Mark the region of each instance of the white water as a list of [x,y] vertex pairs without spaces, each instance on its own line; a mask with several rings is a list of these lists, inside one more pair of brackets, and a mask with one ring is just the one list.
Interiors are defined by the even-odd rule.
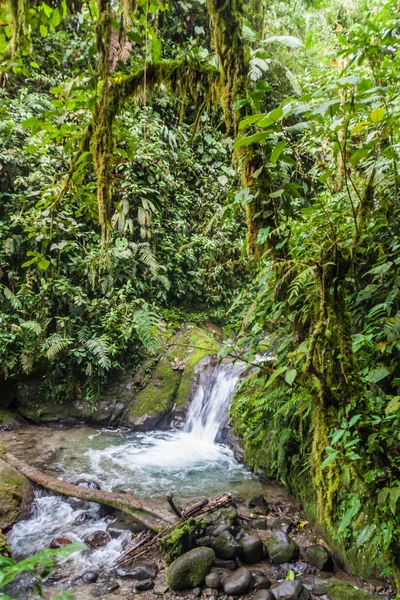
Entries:
[[[66,430],[43,430],[42,444],[50,449],[59,448],[58,460],[50,466],[60,469],[64,479],[71,481],[82,478],[97,482],[103,490],[124,490],[140,497],[147,497],[164,504],[167,492],[174,492],[178,501],[186,502],[230,491],[246,498],[259,491],[259,483],[252,479],[248,471],[236,461],[230,448],[216,442],[221,428],[227,424],[229,407],[237,381],[245,367],[244,363],[224,363],[200,373],[199,379],[183,430],[172,429],[166,432],[135,433],[131,431],[105,429],[98,431],[85,428]],[[99,506],[57,496],[37,494],[32,519],[16,523],[9,537],[14,554],[18,558],[29,555],[49,547],[51,540],[59,536],[66,536],[77,541],[93,530],[106,529],[112,518],[101,518]],[[78,572],[94,566],[110,566],[121,551],[123,536],[116,540],[112,540],[106,547],[80,557],[75,561]],[[87,518],[85,522],[79,522],[84,512]]]

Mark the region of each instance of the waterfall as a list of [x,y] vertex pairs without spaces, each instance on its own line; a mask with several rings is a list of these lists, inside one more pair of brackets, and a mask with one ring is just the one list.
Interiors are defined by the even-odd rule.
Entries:
[[190,406],[186,422],[184,427],[184,431],[189,433],[194,437],[203,441],[212,443],[216,440],[218,433],[227,422],[228,409],[232,399],[236,385],[240,376],[246,368],[246,363],[239,361],[236,362],[222,363],[214,368],[211,374],[205,369],[200,373],[199,382],[193,399]]

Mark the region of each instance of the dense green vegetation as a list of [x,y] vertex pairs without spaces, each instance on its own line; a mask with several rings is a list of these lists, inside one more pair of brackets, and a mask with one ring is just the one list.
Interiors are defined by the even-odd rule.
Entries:
[[110,375],[140,363],[147,354],[159,350],[168,331],[182,320],[212,321],[226,327],[226,353],[235,353],[252,363],[257,354],[270,355],[257,374],[243,383],[231,409],[235,429],[244,439],[247,461],[282,479],[300,495],[319,526],[356,572],[375,565],[384,575],[399,580],[400,523],[398,510],[400,421],[399,188],[399,26],[397,2],[319,3],[303,0],[292,3],[235,0],[228,6],[218,0],[182,2],[172,6],[153,0],[136,2],[33,2],[17,0],[1,8],[0,51],[0,168],[1,288],[0,361],[4,387],[27,377],[42,378],[43,397],[82,399],[96,404]]

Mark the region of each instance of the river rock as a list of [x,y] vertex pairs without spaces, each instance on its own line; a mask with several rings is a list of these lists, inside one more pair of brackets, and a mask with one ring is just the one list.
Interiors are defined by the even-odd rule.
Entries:
[[261,530],[266,530],[267,528],[266,520],[262,518],[256,518],[251,521],[251,527],[252,529]]
[[263,589],[256,592],[253,597],[253,600],[276,600],[276,599],[275,595],[269,590]]
[[205,583],[208,588],[216,589],[220,589],[219,588],[221,584],[220,576],[215,572],[211,572],[213,573],[209,573],[205,579]]
[[145,579],[147,580],[140,581],[136,584],[134,592],[138,592],[151,590],[154,586],[154,580],[152,579]]
[[214,511],[213,516],[213,521],[217,526],[222,524],[230,526],[236,525],[238,518],[238,512],[236,507],[234,504],[230,504],[228,507],[222,508]]
[[242,549],[242,558],[245,563],[250,564],[254,564],[262,560],[263,556],[263,542],[258,536],[254,535],[247,535],[240,540],[240,545]]
[[95,481],[83,478],[82,478],[73,482],[74,484],[79,486],[85,488],[96,490],[101,490],[101,488],[99,484]]
[[15,600],[24,600],[28,598],[30,600],[39,600],[43,597],[39,592],[41,581],[40,576],[32,571],[25,571],[17,574],[13,581],[8,584],[1,589],[2,593]]
[[251,508],[253,508],[261,506],[268,506],[268,504],[263,494],[258,494],[260,495],[255,496],[249,501],[248,506]]
[[172,590],[179,590],[196,587],[202,585],[212,566],[215,559],[215,553],[211,548],[203,547],[198,547],[182,555],[167,567],[167,583]]
[[111,537],[109,533],[103,530],[97,530],[86,535],[84,538],[85,543],[95,549],[103,547],[107,545],[111,541]]
[[32,486],[26,477],[25,477],[0,458],[0,529],[6,530],[19,520],[28,518],[30,515],[30,508],[34,498]]
[[276,564],[281,564],[286,562],[290,562],[297,559],[299,556],[299,548],[296,543],[292,540],[281,530],[275,530],[273,533],[268,543],[268,550],[271,561]]
[[241,567],[225,578],[222,585],[224,593],[230,596],[233,595],[242,595],[246,594],[249,590],[251,586],[252,582],[252,577],[250,572],[246,567]]
[[256,590],[269,589],[271,586],[271,582],[265,574],[259,571],[252,571],[251,573],[253,580],[253,586],[254,590]]
[[294,528],[295,527],[295,523],[289,518],[284,517],[282,518],[278,518],[274,519],[271,523],[271,528],[275,530],[281,530],[285,533],[287,534],[291,532]]
[[139,581],[142,581],[150,579],[155,579],[158,572],[158,569],[156,563],[149,561],[141,561],[133,563],[129,568],[119,568],[117,571],[117,575],[122,578],[131,579],[135,579]]
[[278,600],[310,600],[311,597],[309,592],[305,586],[301,582],[292,580],[283,582],[278,588],[274,589],[274,594]]
[[225,524],[221,524],[215,528],[212,534],[213,537],[217,537],[225,531],[229,531],[231,534],[230,528],[231,526]]
[[98,572],[94,571],[86,571],[82,576],[82,580],[87,584],[95,583],[97,581],[98,577]]
[[225,559],[231,559],[237,557],[241,553],[242,549],[241,545],[237,542],[229,531],[224,531],[214,540],[212,542],[211,546],[215,553],[218,558]]
[[327,571],[332,571],[334,566],[332,556],[328,549],[324,546],[320,544],[316,544],[305,548],[304,552],[304,556],[305,560],[315,567],[320,570]]
[[52,540],[50,544],[50,549],[56,549],[72,544],[72,540],[66,537],[57,537]]
[[235,561],[233,560],[227,560],[216,558],[214,562],[215,567],[220,568],[227,569],[231,571],[235,570],[237,566]]

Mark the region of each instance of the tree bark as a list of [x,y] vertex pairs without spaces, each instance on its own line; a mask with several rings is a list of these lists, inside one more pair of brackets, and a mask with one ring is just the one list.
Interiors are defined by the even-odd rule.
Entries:
[[5,453],[2,457],[7,463],[15,468],[33,482],[45,488],[59,493],[68,496],[113,507],[133,517],[149,529],[155,532],[159,532],[164,528],[178,522],[177,517],[166,510],[153,504],[153,503],[139,499],[129,494],[114,492],[110,492],[81,487],[49,476],[29,465],[22,460],[9,453]]

